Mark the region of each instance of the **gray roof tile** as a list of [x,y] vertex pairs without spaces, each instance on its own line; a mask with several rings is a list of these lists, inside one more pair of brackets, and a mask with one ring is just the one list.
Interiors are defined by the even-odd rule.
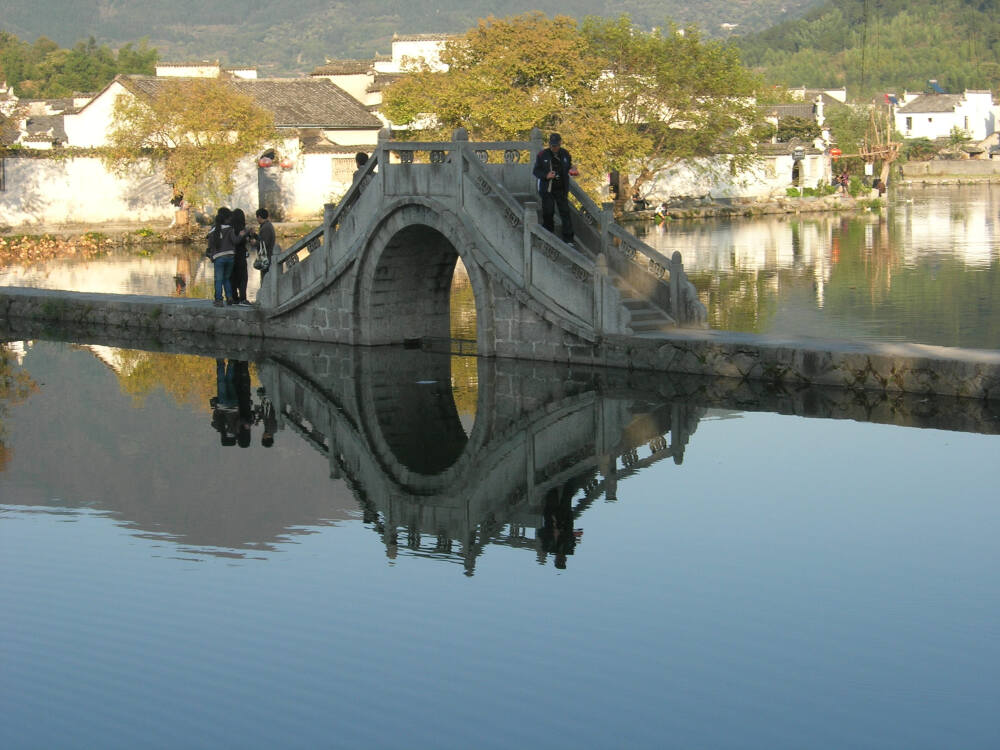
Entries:
[[956,106],[963,100],[964,96],[957,94],[924,94],[919,96],[907,105],[900,107],[897,111],[903,113],[920,113],[953,112]]
[[[382,125],[378,118],[368,112],[363,105],[329,80],[321,78],[290,78],[286,79],[226,79],[225,83],[240,92],[253,98],[259,106],[273,112],[275,127],[314,127],[330,129],[354,128],[367,129],[380,129]],[[168,82],[195,80],[187,78],[159,78],[148,76],[120,76],[122,83],[131,89],[148,96],[153,96]]]

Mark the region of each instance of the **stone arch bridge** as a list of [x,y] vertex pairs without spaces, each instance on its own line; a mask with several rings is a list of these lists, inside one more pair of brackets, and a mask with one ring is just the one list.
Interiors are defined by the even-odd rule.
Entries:
[[478,355],[556,361],[594,362],[595,349],[607,336],[651,336],[679,325],[703,323],[706,313],[684,271],[679,252],[667,259],[614,223],[609,203],[599,208],[576,183],[571,184],[575,246],[540,227],[535,180],[531,173],[535,153],[543,147],[540,130],[527,142],[471,143],[461,128],[450,142],[391,142],[384,131],[375,152],[338,205],[327,204],[323,223],[274,260],[259,298],[270,327],[285,337],[360,345],[402,344],[450,339],[450,287],[457,259],[461,258],[474,288]]

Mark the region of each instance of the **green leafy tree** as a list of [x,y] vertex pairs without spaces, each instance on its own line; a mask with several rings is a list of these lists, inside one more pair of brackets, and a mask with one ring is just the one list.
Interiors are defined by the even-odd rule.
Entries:
[[78,43],[71,49],[63,49],[47,37],[40,37],[30,45],[11,34],[0,32],[0,80],[5,80],[12,86],[18,96],[32,98],[52,98],[68,96],[78,92],[94,92],[104,87],[119,73],[153,73],[158,52],[143,39],[136,48],[131,42],[115,52],[106,45],[98,45],[93,37]]
[[181,79],[164,83],[155,96],[149,98],[133,95],[121,95],[116,100],[105,163],[118,174],[130,173],[141,163],[152,171],[162,165],[168,182],[194,205],[222,200],[233,191],[233,173],[240,159],[259,150],[276,139],[271,113],[259,107],[253,99],[238,92],[219,79]]
[[17,365],[15,357],[8,344],[0,342],[0,472],[4,469],[12,453],[5,443],[6,432],[4,422],[10,407],[25,400],[33,393],[38,390],[38,385],[26,371],[20,369]]
[[909,139],[904,143],[903,150],[903,154],[904,158],[910,161],[925,161],[934,158],[937,153],[937,148],[931,140],[922,136],[921,138]]
[[821,135],[820,129],[814,120],[792,116],[780,118],[776,132],[776,137],[778,141],[784,143],[789,142],[794,139],[810,142]]
[[[646,33],[624,16],[615,20],[589,19],[581,27],[571,18],[531,13],[506,19],[490,18],[447,46],[443,59],[450,67],[444,74],[425,71],[401,80],[385,92],[384,111],[395,123],[424,127],[423,135],[442,138],[461,125],[476,139],[524,139],[533,127],[560,131],[584,172],[583,182],[595,187],[611,169],[633,176],[640,186],[684,160],[730,153],[736,169],[755,160],[752,126],[761,119],[756,103],[761,81],[741,66],[735,51],[719,43],[704,40],[696,30],[671,27]],[[627,176],[622,189],[630,189]]]

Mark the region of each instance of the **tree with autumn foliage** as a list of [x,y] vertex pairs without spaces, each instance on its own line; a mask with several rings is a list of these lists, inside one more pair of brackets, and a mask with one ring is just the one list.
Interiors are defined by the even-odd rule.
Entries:
[[234,186],[233,173],[241,159],[276,141],[272,115],[248,96],[240,93],[220,79],[196,78],[164,82],[154,96],[120,95],[115,102],[108,148],[105,153],[105,163],[117,174],[129,174],[140,164],[147,165],[152,172],[162,166],[167,182],[184,195],[192,205],[221,202],[231,194]]
[[750,166],[756,158],[753,126],[762,119],[756,103],[763,86],[758,78],[741,66],[735,52],[724,44],[703,39],[697,31],[673,26],[646,32],[635,27],[626,15],[617,19],[587,19],[581,26],[572,18],[532,13],[504,19],[489,18],[447,45],[441,59],[449,66],[446,72],[423,71],[394,83],[384,94],[384,112],[394,122],[405,126],[433,122],[419,133],[420,137],[447,138],[455,127],[466,127],[475,140],[525,139],[533,127],[559,131],[582,171],[581,181],[592,188],[603,182],[605,172],[619,170],[628,190],[630,178],[639,187],[683,162],[711,163],[714,155],[725,154],[725,168]]

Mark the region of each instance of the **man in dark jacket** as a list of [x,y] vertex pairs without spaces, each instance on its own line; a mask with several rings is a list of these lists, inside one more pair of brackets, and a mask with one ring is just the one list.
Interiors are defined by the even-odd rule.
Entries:
[[261,278],[261,284],[269,269],[270,264],[274,251],[276,239],[276,235],[274,227],[269,218],[269,213],[267,209],[263,208],[259,208],[256,212],[257,221],[259,225],[258,230],[258,242],[263,243],[264,253],[266,254],[267,262],[260,270]]
[[549,146],[538,153],[532,173],[537,178],[538,188],[542,203],[542,226],[550,232],[554,231],[554,214],[557,206],[560,214],[562,237],[565,242],[572,243],[574,238],[570,208],[568,201],[569,177],[577,175],[577,170],[573,167],[570,153],[561,147],[561,136],[557,133],[550,133]]

